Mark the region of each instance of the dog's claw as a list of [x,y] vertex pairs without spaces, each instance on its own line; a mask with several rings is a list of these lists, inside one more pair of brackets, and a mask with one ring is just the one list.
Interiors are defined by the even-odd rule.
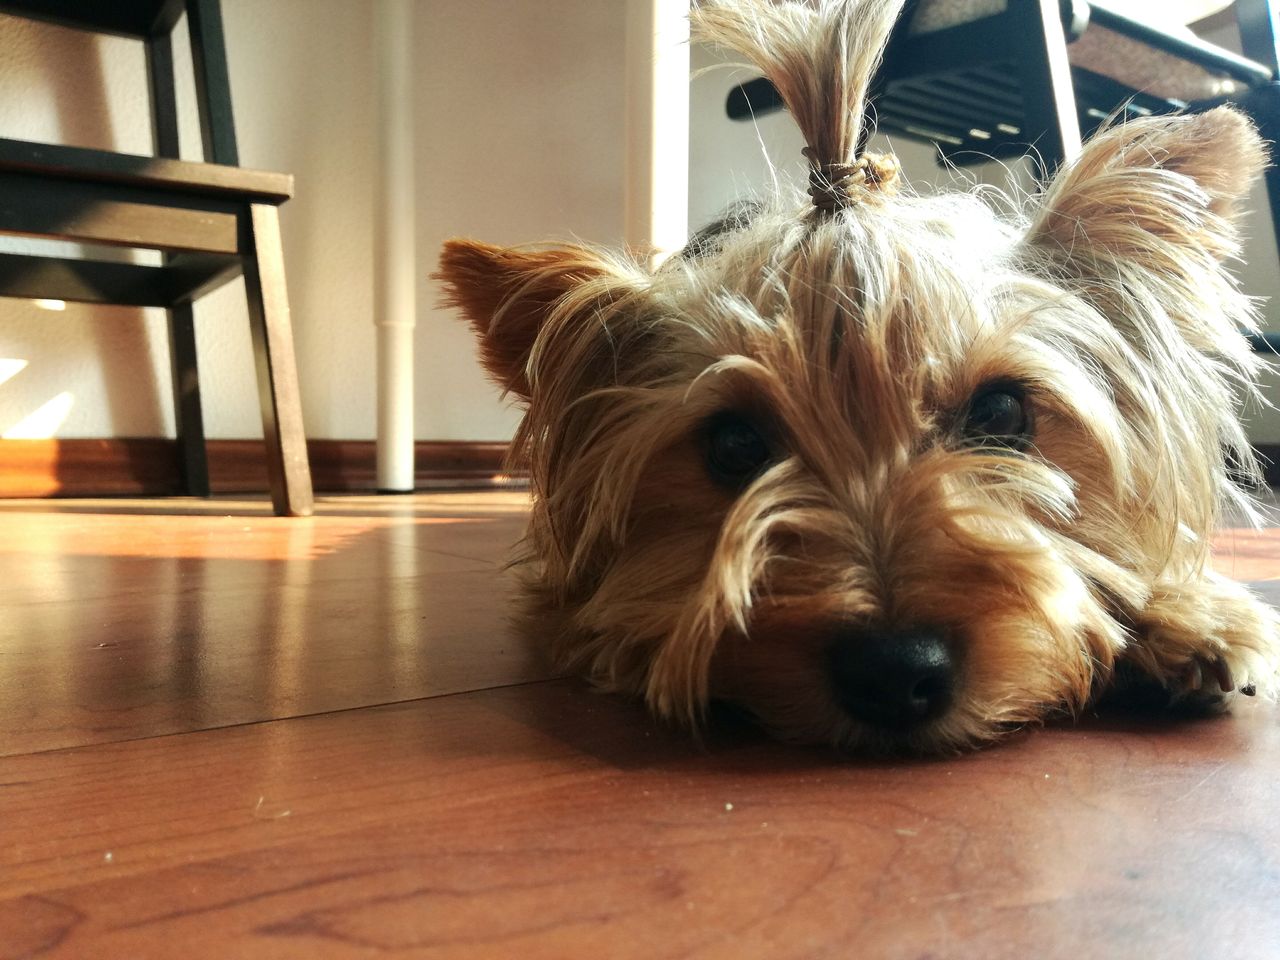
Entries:
[[1213,661],[1210,665],[1213,670],[1219,685],[1220,690],[1224,693],[1230,693],[1236,688],[1233,679],[1230,668],[1224,660],[1218,659]]
[[1179,680],[1179,685],[1182,693],[1188,693],[1200,690],[1203,685],[1203,678],[1200,659],[1192,659],[1185,666]]
[[[1180,693],[1187,694],[1203,691],[1206,685],[1206,672],[1214,679],[1222,693],[1230,693],[1237,688],[1229,665],[1223,660],[1194,657],[1185,665],[1179,678]],[[1252,683],[1240,689],[1242,693],[1247,688],[1256,693]]]

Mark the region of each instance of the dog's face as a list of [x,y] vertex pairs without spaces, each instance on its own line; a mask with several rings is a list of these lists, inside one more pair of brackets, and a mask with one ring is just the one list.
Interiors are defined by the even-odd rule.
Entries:
[[529,405],[516,442],[531,466],[535,499],[528,542],[530,630],[553,641],[561,657],[608,686],[643,695],[660,714],[695,722],[712,698],[736,702],[784,737],[871,749],[944,750],[991,738],[1010,726],[1081,706],[1108,677],[1155,580],[1197,573],[1222,498],[1231,496],[1224,457],[1250,462],[1233,414],[1253,364],[1238,331],[1252,309],[1220,266],[1234,244],[1231,209],[1262,162],[1257,136],[1238,115],[1223,109],[1200,117],[1145,121],[1106,132],[1050,187],[1024,220],[1002,221],[973,197],[877,197],[827,216],[810,216],[784,200],[731,219],[656,270],[580,247],[519,251],[457,241],[446,247],[441,275],[477,330],[488,370]]

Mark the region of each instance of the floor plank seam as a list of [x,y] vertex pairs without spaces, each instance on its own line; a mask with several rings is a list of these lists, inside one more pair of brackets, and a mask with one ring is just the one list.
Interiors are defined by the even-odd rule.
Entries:
[[450,698],[539,685],[572,682],[574,678],[569,674],[550,677],[499,684],[445,693],[380,702],[286,716],[266,718],[142,736],[125,737],[120,739],[96,741],[11,754],[0,754],[0,761],[106,747],[125,744],[190,736],[269,724],[311,719],[410,704],[441,700]]

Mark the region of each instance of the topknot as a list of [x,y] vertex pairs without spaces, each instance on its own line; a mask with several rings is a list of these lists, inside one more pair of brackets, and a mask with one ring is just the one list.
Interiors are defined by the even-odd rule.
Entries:
[[803,152],[810,165],[809,190],[815,209],[825,214],[897,188],[899,177],[897,161],[890,155],[857,154],[863,140],[867,92],[904,0],[701,0],[693,9],[692,25],[695,38],[731,49],[747,58],[773,85],[801,130],[807,146]]

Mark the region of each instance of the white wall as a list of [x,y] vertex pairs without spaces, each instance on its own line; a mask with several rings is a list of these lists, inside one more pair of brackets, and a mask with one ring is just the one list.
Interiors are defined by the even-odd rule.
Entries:
[[[418,223],[421,266],[416,434],[423,439],[505,439],[516,419],[479,372],[465,327],[435,305],[439,293],[428,278],[441,240],[458,234],[514,243],[559,235],[615,242],[622,235],[623,4],[583,0],[420,0],[417,22]],[[223,0],[241,163],[295,174],[298,194],[281,211],[306,427],[312,437],[370,439],[375,431],[374,334],[372,311],[374,96],[373,0]],[[161,311],[72,306],[54,314],[24,301],[0,300],[0,435],[69,437],[172,435],[166,338]],[[151,150],[142,45],[0,16],[0,135],[149,154]],[[237,280],[197,305],[197,322],[207,433],[215,438],[261,435],[242,286]],[[190,77],[180,66],[184,112],[184,157],[199,156]],[[3,249],[32,249],[30,242],[5,239]]]
[[[418,242],[422,259],[417,336],[417,435],[424,439],[504,440],[517,419],[475,364],[470,336],[456,318],[435,306],[439,292],[429,278],[440,241],[457,234],[510,243],[557,237],[616,243],[623,234],[624,0],[419,0],[417,25]],[[373,297],[374,95],[373,0],[223,0],[242,163],[295,173],[298,193],[282,214],[306,425],[313,437],[367,439],[375,434]],[[166,340],[158,311],[77,307],[53,314],[22,301],[0,300],[0,434],[72,437],[172,435]],[[141,153],[150,151],[143,56],[139,45],[0,16],[0,136],[49,140]],[[695,77],[691,105],[690,224],[696,229],[732,200],[768,183],[761,140],[786,176],[803,177],[799,138],[787,115],[773,114],[754,125],[730,123],[723,115],[724,95],[747,74],[718,71]],[[242,289],[238,281],[199,304],[198,317],[207,431],[214,437],[256,436],[260,429]],[[1274,244],[1260,217],[1250,229],[1259,237],[1244,276],[1251,293],[1280,295]],[[928,147],[904,141],[893,144],[913,182],[944,182]],[[199,152],[193,98],[188,81],[183,86],[185,156]],[[713,61],[710,53],[694,48],[694,71]],[[1272,306],[1272,326],[1280,329],[1280,312]]]
[[497,404],[498,391],[480,374],[470,333],[454,314],[436,308],[440,290],[429,278],[442,240],[462,235],[504,244],[575,238],[619,244],[624,232],[623,164],[625,15],[624,0],[433,0],[418,19],[418,250],[424,261],[419,293],[417,432],[421,438],[507,439],[515,428],[516,413]]

